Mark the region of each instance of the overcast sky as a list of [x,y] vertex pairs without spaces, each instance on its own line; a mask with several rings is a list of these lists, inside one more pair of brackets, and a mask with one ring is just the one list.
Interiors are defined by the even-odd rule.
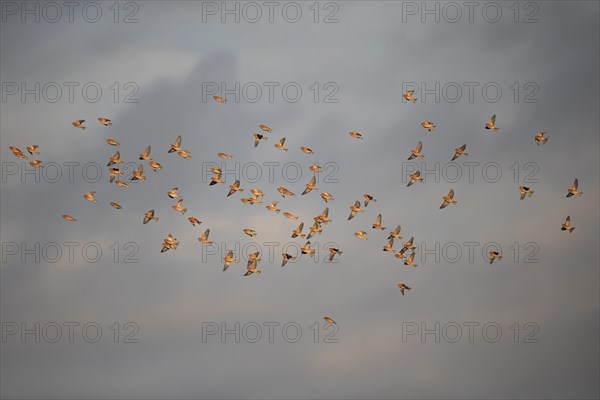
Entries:
[[[246,3],[153,1],[76,3],[71,10],[64,3],[2,2],[0,31],[1,125],[1,318],[2,322],[1,395],[7,398],[593,398],[599,397],[599,88],[599,3],[595,1],[474,2],[473,8],[458,3],[366,1]],[[148,144],[163,170],[155,172],[144,162],[147,180],[124,188],[109,183],[107,161],[118,149],[124,162],[142,163],[137,157]],[[306,230],[327,205],[333,222],[310,240],[319,252],[280,267],[283,249],[294,255],[305,241],[289,237],[301,220]],[[396,249],[413,235],[417,246],[414,269],[382,250],[390,230],[401,224],[403,239],[393,243]],[[37,143],[44,169],[37,170],[12,155],[9,145],[24,149]],[[243,276],[252,241],[261,252],[260,275]],[[347,222],[350,206],[368,192],[378,200]],[[206,171],[215,163],[223,168],[227,185],[208,186]],[[314,192],[301,196],[315,162],[324,167]],[[193,158],[186,160],[166,152],[179,134]],[[166,192],[177,186],[187,214],[176,213]],[[262,123],[274,129],[255,149],[252,135]],[[263,204],[243,205],[252,187],[264,190]],[[177,249],[161,253],[162,240],[171,233],[181,242]],[[406,188],[407,174],[418,167],[426,180]],[[223,273],[222,259],[229,249],[241,260]],[[491,265],[483,257],[497,245],[504,258]],[[417,85],[415,104],[401,99],[410,82]],[[458,203],[441,210],[442,197],[452,188]],[[469,155],[449,164],[456,148],[466,143]],[[341,249],[337,264],[324,262],[332,245]],[[419,140],[426,158],[406,161]],[[564,197],[576,177],[583,196]],[[208,228],[215,245],[204,246],[196,239]],[[225,196],[234,179],[240,179],[244,192]],[[538,131],[547,131],[548,143],[537,146],[533,139]],[[576,231],[570,234],[559,229],[568,214]],[[142,224],[144,213],[153,208],[160,220]],[[532,188],[534,195],[519,201],[519,185]],[[499,134],[483,128],[494,113]],[[298,194],[284,199],[275,190],[282,186]],[[234,331],[239,322],[239,344],[232,333],[221,337],[221,327]],[[381,212],[385,232],[370,228]],[[264,209],[271,201],[279,201],[280,215]],[[70,122],[85,118],[87,130],[75,129]],[[428,133],[419,124],[432,120],[438,128]],[[284,136],[288,153],[272,147]],[[337,321],[337,330],[325,326],[324,315]],[[97,203],[88,202],[81,196],[95,190]],[[357,240],[353,232],[367,230],[368,241]],[[114,125],[103,127],[96,117],[109,117]],[[326,204],[319,195],[327,190],[335,199]],[[195,215],[203,224],[193,227],[186,217]],[[299,216],[298,222],[283,217],[283,210]],[[228,161],[216,157],[219,151],[235,156]],[[364,141],[348,136],[350,130],[362,133]],[[413,287],[402,297],[398,283]],[[313,156],[300,152],[300,145],[314,149]],[[243,228],[255,229],[255,239],[244,235]],[[118,148],[107,145],[107,137],[121,142]],[[253,344],[257,323],[263,335]],[[74,215],[76,222],[63,221],[62,214]],[[214,102],[213,90],[228,103]],[[69,322],[77,323],[70,343]],[[58,324],[63,335],[53,342]]]

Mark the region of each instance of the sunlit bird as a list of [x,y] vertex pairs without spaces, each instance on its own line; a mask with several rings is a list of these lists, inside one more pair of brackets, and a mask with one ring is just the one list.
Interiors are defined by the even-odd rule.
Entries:
[[171,249],[176,251],[178,244],[179,246],[179,241],[170,234],[168,234],[167,238],[164,238],[162,248],[160,253],[165,252]]
[[358,212],[363,212],[364,214],[364,210],[361,210],[361,205],[359,201],[357,201],[353,204],[355,205],[350,206],[350,210],[351,210],[349,215],[348,220],[350,220],[355,217]]
[[359,139],[364,139],[361,134],[357,132],[351,132],[353,131],[349,132],[349,135],[354,138]]
[[182,215],[186,214],[187,208],[182,207],[183,199],[179,199],[176,204],[171,207],[176,211],[181,212]]
[[418,99],[413,97],[414,91],[415,90],[409,90],[405,93],[404,93],[402,97],[406,100],[411,102],[416,103],[417,100]]
[[255,133],[257,134],[253,134],[254,138],[254,147],[257,147],[262,139],[264,141],[268,140],[268,137],[261,134]]
[[69,215],[62,215],[62,218],[67,221],[77,221],[76,218],[73,217]]
[[372,196],[368,194],[364,194],[363,197],[364,207],[366,208],[369,204],[371,201],[376,202],[377,200]]
[[297,258],[291,255],[286,253],[282,253],[282,262],[281,267],[285,266],[289,260],[295,261],[296,259]]
[[499,262],[502,258],[502,256],[499,252],[495,251],[490,251],[488,254],[489,264],[491,264],[495,261]]
[[413,288],[407,286],[407,285],[403,283],[399,283],[398,286],[402,295],[404,296],[405,291],[409,291]]
[[287,189],[283,187],[280,187],[276,190],[283,196],[281,197],[291,196],[295,196],[295,194]]
[[429,121],[425,121],[421,123],[421,125],[425,130],[429,131],[433,131],[436,127],[436,125],[432,122]]
[[284,146],[286,139],[285,137],[281,139],[274,145],[275,148],[279,150],[288,151],[289,149]]
[[146,180],[146,176],[144,174],[144,168],[142,164],[141,164],[132,172],[132,176],[131,180],[135,180],[133,181],[139,180],[144,181]]
[[383,215],[379,214],[378,215],[375,222],[372,226],[373,229],[376,229],[385,230],[385,227],[382,227],[382,216]]
[[155,171],[161,170],[162,169],[162,165],[159,163],[153,160],[150,160],[149,162],[149,166]]
[[448,194],[448,195],[443,197],[443,203],[440,207],[440,209],[442,209],[446,207],[450,204],[454,204],[453,205],[457,204],[457,202],[458,201],[454,200],[454,190],[452,189],[451,188]]
[[40,153],[37,149],[40,147],[37,145],[32,145],[30,146],[29,146],[25,149],[32,155],[39,155]]
[[16,147],[10,146],[9,148],[15,157],[23,159],[27,159],[27,157],[20,149]]
[[115,209],[120,210],[118,209],[122,209],[122,206],[115,202],[110,202],[111,206]]
[[300,148],[302,152],[306,153],[307,154],[314,154],[314,151],[311,149],[307,147],[301,146]]
[[157,221],[159,220],[159,217],[155,217],[155,210],[153,209],[151,210],[150,210],[144,214],[143,224],[146,224],[152,220]]
[[219,96],[214,95],[213,98],[216,101],[222,103],[227,103],[227,100]]
[[82,125],[85,123],[85,120],[77,120],[73,122],[72,121],[72,125],[77,128],[84,130],[86,129],[86,126]]
[[520,196],[520,200],[523,200],[527,195],[530,197],[533,195],[534,191],[527,187],[523,186],[522,186],[520,187],[519,188]]
[[286,218],[290,219],[297,220],[300,218],[298,217],[293,214],[288,212],[284,212],[283,214]]
[[307,241],[303,247],[301,249],[301,253],[310,255],[311,257],[314,256],[315,252],[315,249],[311,249],[310,247],[311,245],[310,241]]
[[561,229],[563,231],[567,231],[570,233],[572,233],[575,229],[575,227],[571,226],[571,223],[570,216],[567,216],[565,222],[562,224]]
[[383,246],[383,251],[390,252],[395,252],[394,248],[393,250],[394,238],[390,238],[387,244]]
[[360,239],[363,240],[368,240],[367,236],[366,238],[367,232],[363,231],[357,231],[359,232],[355,232],[355,236]]
[[332,318],[325,316],[324,319],[327,323],[337,325],[337,324]]
[[424,158],[425,156],[421,153],[422,147],[422,142],[420,141],[419,140],[418,144],[415,149],[411,151],[411,155],[408,158],[408,160],[411,160],[417,157]]
[[453,157],[452,156],[452,161],[456,160],[460,155],[468,156],[468,154],[469,153],[465,152],[466,146],[466,144],[464,144],[460,147],[455,149],[455,153]]
[[233,157],[233,155],[229,155],[224,153],[219,152],[221,153],[217,153],[217,156],[223,159],[232,159]]
[[413,251],[407,258],[404,262],[404,265],[416,267],[418,266],[413,262],[415,254]]
[[173,198],[178,198],[180,197],[177,193],[178,188],[176,187],[167,192],[168,197]]
[[181,135],[178,135],[174,143],[170,145],[172,146],[171,147],[168,152],[169,153],[177,152],[182,150],[181,145],[182,139]]
[[140,160],[144,160],[148,161],[152,160],[151,156],[150,158],[151,146],[147,146],[143,153],[140,154],[139,157]]
[[416,182],[418,181],[422,183],[423,183],[423,179],[419,170],[418,169],[415,173],[410,175],[410,178],[408,183],[407,186],[408,187],[412,185]]
[[273,201],[268,205],[266,206],[267,210],[277,212],[275,213],[280,213],[281,210],[278,208],[277,207],[278,201]]
[[322,192],[320,196],[326,202],[327,202],[334,199],[331,194],[327,192]]
[[120,152],[118,151],[116,151],[113,157],[111,157],[107,166],[111,166],[117,164],[121,164],[123,163],[120,158]]
[[107,138],[109,139],[106,139],[106,141],[109,145],[114,146],[120,146],[120,143],[116,140],[111,138]]
[[42,165],[42,161],[40,160],[31,160],[29,164],[33,167],[41,167]]
[[107,126],[112,126],[112,124],[111,120],[106,118],[100,117],[98,117],[98,120],[102,125]]
[[485,125],[485,129],[492,130],[498,132],[499,130],[500,129],[495,126],[496,120],[496,116],[495,113]]
[[194,216],[190,216],[189,218],[188,216],[188,221],[194,226],[201,224],[202,222],[195,217]]
[[229,251],[227,255],[223,258],[224,265],[223,267],[223,271],[226,271],[229,267],[231,263],[237,263],[240,261],[236,259],[235,260],[233,253],[233,251]]
[[303,221],[302,223],[298,224],[300,225],[294,230],[293,231],[291,237],[294,238],[299,237],[303,238],[306,236],[302,232],[304,225]]
[[396,238],[401,240],[402,236],[400,236],[401,226],[399,225],[398,224],[394,231],[391,231],[389,237],[388,235],[388,239]]
[[578,189],[578,180],[577,177],[574,181],[573,185],[568,189],[568,193],[566,196],[566,197],[570,197],[575,195],[580,196],[582,196],[583,192],[579,192]]
[[310,170],[315,173],[319,173],[323,171],[323,170],[318,164],[317,162],[309,167],[309,171]]
[[302,193],[302,195],[304,195],[312,191],[313,190],[319,190],[315,187],[316,183],[316,178],[317,177],[313,176],[308,184],[306,184],[306,188]]
[[251,237],[253,237],[257,236],[257,234],[254,230],[250,229],[243,229],[243,232],[247,235]]
[[234,193],[238,191],[243,192],[243,189],[240,188],[240,180],[236,180],[233,185],[231,185],[229,186],[230,190],[228,194],[227,193],[228,198],[230,196]]
[[535,143],[536,143],[539,147],[540,143],[544,144],[548,141],[548,137],[544,136],[546,135],[546,132],[542,131],[537,133],[534,138]]
[[202,243],[206,244],[210,244],[214,242],[209,241],[208,238],[210,233],[210,229],[207,229],[202,236],[201,236],[197,239]]
[[340,255],[343,253],[339,248],[335,248],[331,247],[330,249],[329,247],[329,261],[331,262],[333,259],[335,255]]
[[84,199],[85,199],[90,202],[95,203],[98,201],[95,198],[94,200],[94,196],[96,192],[97,191],[91,191],[83,195]]
[[272,133],[272,129],[269,127],[265,125],[261,125],[263,124],[259,125],[259,128],[264,131],[267,132]]

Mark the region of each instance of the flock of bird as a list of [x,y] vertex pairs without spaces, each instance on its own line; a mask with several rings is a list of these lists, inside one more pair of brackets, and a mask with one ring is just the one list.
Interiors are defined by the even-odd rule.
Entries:
[[[316,250],[311,248],[310,239],[316,234],[322,234],[323,226],[333,221],[329,217],[329,207],[325,207],[324,211],[313,218],[312,224],[306,233],[302,233],[306,224],[302,221],[291,233],[292,238],[299,238],[307,240],[300,250],[302,254],[314,256]],[[388,235],[383,251],[388,252],[408,266],[417,267],[414,261],[416,249],[413,237],[401,244],[399,250],[394,250],[394,241],[402,239],[401,226],[397,225]],[[125,188],[129,187],[119,166],[125,164],[121,159],[120,151],[116,151],[107,164],[110,182]],[[360,213],[364,213],[369,204],[377,201],[371,194],[364,194],[362,201],[357,200],[349,208],[348,220],[352,220]],[[191,160],[191,152],[182,147],[182,136],[177,136],[167,153],[175,153],[183,159]],[[262,273],[258,267],[260,260],[260,251],[249,255],[244,276]],[[316,163],[308,168],[314,173],[301,195],[305,195],[318,190],[316,186],[316,174],[322,172],[322,168]],[[251,205],[263,203],[264,195],[261,189],[251,188],[249,197],[240,198],[243,203]],[[174,187],[166,193],[168,197],[177,201],[171,208],[184,215],[188,209],[183,206],[183,200]],[[151,157],[151,146],[147,146],[139,156],[139,160],[147,161],[150,168],[157,172],[163,167]],[[266,125],[258,125],[262,133],[253,134],[255,148],[268,140],[267,134],[272,134],[273,130]],[[169,233],[162,243],[161,253],[177,249],[180,241]],[[222,171],[218,168],[211,168],[212,175],[209,185],[226,184],[222,179]],[[439,208],[443,209],[450,205],[456,205],[454,189],[450,189],[449,193],[442,197],[443,202]],[[141,162],[133,172],[130,181],[145,181],[144,166]],[[233,251],[229,251],[223,259],[223,271],[227,271],[232,263],[238,263]],[[422,141],[411,152],[407,159],[424,158]],[[575,178],[573,185],[567,189],[567,197],[580,196],[584,194],[578,190],[578,180]],[[153,209],[143,214],[143,225],[152,221],[158,222],[159,218]],[[229,188],[227,197],[244,192],[238,179]],[[496,114],[485,124],[484,129],[499,133],[500,129],[496,125]],[[468,156],[466,143],[455,149],[451,161],[461,156]],[[538,145],[547,143],[548,139],[545,132],[537,132],[533,141]],[[424,181],[419,170],[410,176],[407,186]],[[521,200],[534,194],[534,190],[520,185],[519,190]],[[274,200],[264,207],[269,211],[279,214],[282,210],[278,207],[279,201]],[[575,227],[571,225],[571,219],[568,215],[561,227],[562,231],[574,232]],[[28,156],[18,148],[10,146],[10,151],[18,158],[30,160]],[[383,231],[387,228],[382,226],[382,215],[378,214],[371,228]],[[503,256],[498,252],[492,251],[488,253],[489,264],[500,260]],[[285,137],[278,140],[274,145],[275,149],[287,152]],[[198,239],[201,244],[213,243],[209,240],[210,228],[206,230]],[[329,247],[329,261],[343,253],[339,248]],[[291,191],[280,186],[277,190],[283,198],[297,195]],[[26,151],[32,156],[40,155],[38,145],[27,146]],[[436,123],[425,121],[420,124],[427,131],[436,130]],[[285,252],[282,255],[282,268],[289,261],[297,258]],[[402,95],[405,100],[415,103],[414,91],[408,91]],[[96,203],[94,190],[83,195],[84,199],[92,203]],[[335,199],[329,192],[321,192],[320,197],[327,203]],[[71,123],[75,128],[86,129],[85,120],[78,120]],[[368,240],[367,231],[356,231],[355,237],[362,240]],[[412,288],[404,283],[399,283],[398,287],[402,295]],[[244,228],[242,232],[250,237],[255,237],[257,233],[254,229]],[[98,118],[99,123],[107,127],[112,126],[111,120],[106,118]],[[354,139],[364,140],[363,135],[357,132],[349,132],[349,136]],[[194,216],[189,216],[188,221],[194,226],[203,223]],[[121,143],[109,137],[106,141],[109,146],[118,147]],[[42,168],[42,161],[32,158],[30,166]],[[287,219],[297,220],[300,218],[289,212],[282,212]],[[313,150],[304,146],[299,149],[306,154],[314,154]],[[62,218],[68,221],[77,221],[76,217],[66,214]],[[217,153],[218,158],[232,159],[233,155]],[[213,95],[215,101],[226,104],[228,100]],[[110,202],[111,206],[116,209],[122,208],[118,203]],[[329,323],[336,323],[329,317],[323,317]]]

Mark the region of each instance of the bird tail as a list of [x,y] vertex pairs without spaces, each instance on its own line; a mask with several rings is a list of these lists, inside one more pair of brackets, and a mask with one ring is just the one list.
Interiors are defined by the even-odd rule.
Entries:
[[574,231],[575,227],[572,227],[568,229],[569,233],[572,233]]

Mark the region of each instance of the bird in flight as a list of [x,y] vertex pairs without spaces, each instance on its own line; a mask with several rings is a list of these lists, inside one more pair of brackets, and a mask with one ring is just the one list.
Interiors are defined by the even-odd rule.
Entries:
[[436,127],[436,126],[433,122],[427,121],[425,121],[421,123],[421,126],[426,130],[430,132],[434,130]]
[[562,224],[561,229],[563,231],[567,231],[570,233],[572,233],[575,229],[575,227],[572,227],[571,224],[570,216],[567,216],[565,222]]
[[287,189],[283,187],[279,187],[277,190],[284,198],[287,196],[295,196],[295,194]]
[[460,147],[455,149],[455,153],[452,159],[452,161],[456,160],[460,155],[468,156],[468,153],[465,152],[466,146],[466,144],[464,144]]
[[363,212],[364,214],[364,210],[361,210],[361,206],[360,201],[357,201],[353,204],[355,205],[350,206],[350,210],[351,210],[349,215],[348,220],[350,220],[355,217],[358,212]]
[[376,202],[377,200],[372,196],[368,194],[364,194],[363,196],[364,204],[365,209],[369,204],[371,201]]
[[183,199],[182,198],[178,200],[176,204],[171,207],[176,211],[181,212],[182,215],[186,214],[187,208],[183,208],[182,203],[183,203]]
[[424,156],[421,152],[422,148],[422,142],[420,141],[419,140],[418,144],[414,150],[412,150],[411,154],[408,159],[409,160],[411,160],[417,157],[424,158]]
[[188,217],[188,221],[194,226],[201,224],[202,222],[197,219],[197,218],[193,216],[189,216],[191,217]]
[[286,218],[290,219],[297,220],[300,218],[298,217],[293,214],[288,212],[284,212],[283,214]]
[[168,152],[169,153],[178,152],[182,150],[181,145],[182,140],[181,135],[178,135],[174,143],[170,145],[172,146],[171,147]]
[[413,251],[407,258],[404,262],[404,265],[416,267],[418,266],[413,262],[415,255],[415,254]]
[[383,215],[379,214],[378,215],[375,222],[372,226],[373,229],[376,229],[385,230],[385,228],[381,226],[382,222],[382,216]]
[[233,253],[233,251],[229,251],[225,257],[223,259],[224,264],[223,269],[223,271],[226,271],[229,267],[231,263],[236,263],[240,261],[236,259],[235,260]]
[[262,125],[259,125],[259,128],[264,131],[267,132],[272,133],[273,129],[265,125],[260,124]]
[[539,147],[540,143],[544,144],[548,141],[548,137],[546,136],[546,132],[542,131],[543,132],[538,132],[534,138],[535,143],[536,143]]
[[62,218],[66,220],[67,221],[77,221],[76,218],[73,217],[69,215],[62,215]]
[[225,153],[220,153],[222,152],[218,153],[217,152],[217,156],[223,159],[232,159],[233,157],[233,155],[229,155]]
[[277,207],[278,201],[273,201],[268,205],[266,206],[267,210],[277,212],[275,213],[280,213],[281,210],[278,208]]
[[240,180],[236,180],[233,185],[230,186],[230,190],[228,194],[227,195],[228,197],[232,195],[234,193],[238,191],[242,192],[244,190],[240,188]]
[[294,238],[299,237],[303,238],[306,236],[302,232],[304,225],[303,221],[302,223],[298,224],[300,225],[294,230],[293,229],[292,236],[290,237]]
[[97,201],[98,200],[94,199],[94,194],[95,196],[96,191],[91,191],[84,195],[83,194],[84,199],[88,200],[89,202],[96,203]]
[[311,149],[307,147],[302,146],[301,148],[300,146],[301,151],[307,154],[314,154],[314,151]]
[[32,146],[28,146],[26,149],[30,154],[31,155],[39,155],[40,153],[37,149],[40,147],[37,145],[30,145]]
[[579,192],[578,189],[578,180],[577,177],[574,181],[573,186],[568,189],[568,193],[566,196],[566,197],[570,197],[575,195],[580,196],[582,196],[583,192]]
[[139,159],[142,160],[150,161],[153,159],[150,157],[151,147],[152,146],[147,146],[143,153],[142,152],[139,156]]
[[212,244],[214,242],[209,241],[208,238],[210,233],[210,229],[207,229],[202,236],[197,239],[202,243],[208,244]]
[[252,135],[254,136],[254,147],[257,147],[262,139],[263,140],[265,141],[268,140],[268,137],[261,134],[256,133],[256,134]]
[[500,255],[500,253],[496,251],[490,251],[488,254],[489,263],[491,264],[495,261],[499,261],[502,259],[502,255]]
[[407,285],[403,283],[399,283],[398,286],[402,295],[404,296],[405,291],[409,291],[413,288],[407,286]]
[[178,198],[180,197],[177,193],[178,188],[176,187],[167,192],[168,197],[173,198]]
[[392,238],[402,239],[402,236],[400,236],[401,226],[399,225],[398,224],[394,231],[391,231],[389,237],[388,235],[388,239],[394,239]]
[[250,229],[243,229],[243,232],[247,235],[251,237],[253,237],[257,236],[257,234],[254,230]]
[[407,187],[412,185],[416,182],[419,181],[422,183],[423,183],[423,179],[419,170],[418,169],[415,173],[410,175],[410,179],[407,185]]
[[102,125],[107,126],[112,126],[112,124],[111,120],[106,118],[100,117],[98,117],[98,120]]
[[349,132],[349,135],[354,138],[359,139],[364,139],[361,134],[357,132],[351,132],[353,131]]
[[288,261],[291,260],[293,261],[296,260],[296,257],[290,256],[292,255],[286,253],[282,253],[282,258],[283,258],[282,262],[281,267],[285,266]]
[[286,151],[286,152],[290,149],[285,148],[284,144],[285,144],[286,139],[285,137],[281,139],[274,145],[275,148],[279,150]]
[[118,209],[122,209],[122,206],[115,202],[110,202],[111,206],[115,209],[120,210]]
[[410,102],[416,103],[417,100],[418,99],[413,97],[414,91],[415,90],[409,90],[405,93],[404,93],[402,97],[407,101],[412,101]]
[[337,325],[337,323],[331,318],[327,316],[325,316],[324,319],[327,323],[335,325]]
[[496,120],[496,116],[495,113],[485,125],[485,129],[492,130],[493,130],[496,132],[500,131],[498,130],[500,129],[495,126]]
[[311,257],[314,256],[315,252],[315,250],[310,248],[311,244],[310,241],[307,241],[303,247],[301,249],[301,253],[310,255]]
[[319,190],[315,187],[316,183],[316,178],[314,175],[308,184],[306,184],[306,188],[302,193],[302,195],[304,195],[312,191],[313,190]]
[[383,250],[384,251],[390,252],[394,253],[395,251],[393,248],[394,238],[390,238],[388,242],[388,244],[384,245]]
[[533,195],[534,191],[527,187],[523,186],[521,186],[520,188],[519,186],[520,195],[520,199],[523,200],[527,195],[530,197]]
[[322,192],[320,196],[326,202],[327,202],[334,199],[331,194],[327,192]]
[[363,231],[357,231],[359,232],[355,232],[355,236],[360,239],[363,240],[368,240],[367,236],[366,238],[367,232]]
[[178,244],[179,246],[179,241],[170,234],[168,234],[167,238],[164,239],[162,247],[161,252],[165,252],[171,249],[176,251]]
[[120,146],[120,143],[116,140],[111,138],[107,138],[109,139],[106,139],[106,141],[109,145],[114,146]]
[[340,255],[343,253],[339,248],[335,248],[331,247],[330,249],[329,247],[329,261],[331,262],[336,254],[339,255]]
[[153,208],[152,210],[150,210],[144,214],[143,224],[147,224],[148,222],[152,220],[157,221],[159,220],[159,217],[155,217],[155,212]]
[[27,159],[27,157],[20,149],[16,147],[10,146],[9,148],[15,157],[25,159]]
[[73,122],[72,121],[72,125],[77,128],[84,130],[86,129],[86,126],[82,125],[85,123],[85,120],[77,120]]
[[218,102],[223,103],[227,103],[227,100],[219,96],[215,96],[217,95],[213,96],[213,99]]
[[457,202],[458,201],[454,200],[454,190],[452,189],[451,188],[448,194],[448,195],[443,197],[443,203],[440,207],[440,209],[442,209],[446,207],[450,204],[457,204]]

